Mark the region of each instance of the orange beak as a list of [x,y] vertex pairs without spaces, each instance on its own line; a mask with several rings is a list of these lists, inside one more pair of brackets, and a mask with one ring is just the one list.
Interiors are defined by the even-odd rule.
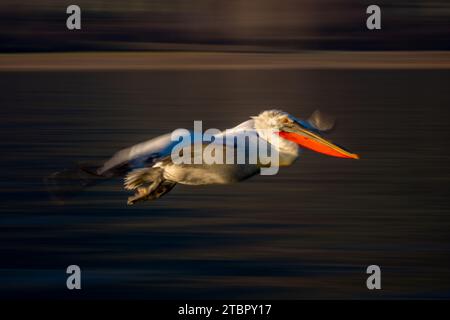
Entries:
[[294,142],[302,147],[321,153],[331,156],[335,157],[344,158],[359,159],[358,155],[350,152],[324,139],[318,135],[308,130],[304,129],[300,127],[296,127],[298,133],[294,132],[282,131],[278,132],[278,135],[287,140]]

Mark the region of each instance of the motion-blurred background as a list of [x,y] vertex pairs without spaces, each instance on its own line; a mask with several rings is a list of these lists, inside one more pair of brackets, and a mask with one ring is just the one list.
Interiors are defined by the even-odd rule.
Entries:
[[[395,1],[381,0],[377,2],[361,0],[268,0],[250,1],[240,0],[219,1],[199,0],[192,1],[178,0],[133,0],[129,1],[79,0],[74,2],[55,0],[1,0],[0,5],[0,51],[8,52],[23,51],[107,50],[193,50],[269,51],[313,49],[359,49],[382,50],[448,49],[450,45],[449,21],[450,15],[450,2],[443,0],[401,0]],[[78,4],[82,10],[82,32],[68,33],[65,27],[65,9],[71,4]],[[369,36],[365,27],[366,9],[370,4],[378,4],[382,9],[382,32],[374,32]]]
[[[0,221],[0,296],[11,298],[254,298],[294,299],[317,298],[450,298],[450,204],[449,97],[450,69],[450,2],[434,0],[377,1],[382,11],[382,30],[370,31],[365,27],[369,2],[353,0],[248,1],[240,0],[214,1],[93,1],[1,0],[0,5]],[[75,163],[108,159],[117,150],[178,128],[192,128],[193,120],[204,120],[204,128],[230,128],[267,108],[279,108],[305,119],[315,108],[336,115],[339,127],[328,137],[362,156],[359,161],[332,158],[306,151],[293,167],[284,169],[275,177],[258,177],[234,186],[195,187],[177,186],[170,194],[155,202],[128,207],[120,179],[100,185],[61,204],[48,195],[42,178]],[[375,263],[382,269],[382,291],[369,291],[366,287],[366,267]],[[82,7],[82,30],[66,30],[66,7],[72,3]],[[82,269],[82,291],[66,290],[66,268],[74,263]]]

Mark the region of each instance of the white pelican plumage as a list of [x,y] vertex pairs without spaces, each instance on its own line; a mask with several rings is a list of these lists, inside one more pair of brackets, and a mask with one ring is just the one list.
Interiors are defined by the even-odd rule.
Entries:
[[[94,181],[121,176],[125,177],[124,189],[136,191],[134,195],[128,198],[128,204],[131,205],[139,201],[154,200],[169,192],[177,183],[190,185],[227,184],[241,181],[260,173],[263,166],[260,162],[239,164],[204,164],[185,164],[175,163],[171,157],[172,151],[178,142],[172,140],[172,132],[135,145],[119,151],[104,163],[94,168],[82,168],[84,176],[77,174],[84,186],[89,186]],[[281,110],[266,110],[235,127],[216,134],[215,137],[231,135],[236,136],[244,135],[262,139],[268,144],[275,148],[278,154],[278,167],[290,166],[298,157],[301,148],[307,148],[331,156],[344,158],[359,159],[358,155],[352,153],[323,138],[320,133],[328,131],[333,127],[334,122],[317,111],[307,120],[300,120]],[[74,174],[72,170],[55,173],[47,180],[54,186],[55,182]],[[222,149],[232,148],[236,145],[224,144]]]

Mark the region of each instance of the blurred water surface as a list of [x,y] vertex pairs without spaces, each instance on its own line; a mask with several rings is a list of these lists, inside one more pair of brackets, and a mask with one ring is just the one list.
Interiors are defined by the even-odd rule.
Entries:
[[[1,157],[0,162],[0,297],[174,298],[347,298],[450,297],[449,240],[449,170],[448,127],[450,98],[448,92],[450,71],[366,70],[303,71],[299,70],[78,72],[4,72],[0,74]],[[285,168],[276,176],[260,176],[234,186],[193,187],[179,186],[159,201],[130,207],[126,205],[127,194],[117,180],[97,186],[62,205],[51,200],[41,180],[51,172],[69,167],[73,162],[105,159],[119,149],[180,127],[192,128],[193,120],[204,120],[204,126],[223,129],[234,126],[263,109],[280,108],[299,117],[306,117],[317,107],[338,117],[338,129],[330,136],[332,140],[361,155],[361,161],[332,158],[306,151],[292,168]],[[82,268],[82,291],[72,292],[65,288],[65,267],[75,263]],[[367,291],[365,268],[373,263],[382,267],[382,291]]]

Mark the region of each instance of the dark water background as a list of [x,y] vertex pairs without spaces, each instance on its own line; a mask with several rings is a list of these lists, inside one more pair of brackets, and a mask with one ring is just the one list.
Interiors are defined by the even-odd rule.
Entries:
[[[263,71],[33,72],[0,73],[1,154],[0,161],[0,297],[173,298],[347,298],[450,297],[449,148],[449,71],[392,71],[388,70]],[[73,162],[105,159],[119,149],[180,127],[192,128],[193,120],[204,120],[204,126],[222,129],[233,126],[262,110],[273,107],[280,108],[299,117],[307,117],[316,107],[338,116],[338,129],[330,136],[332,140],[361,155],[360,161],[332,158],[306,151],[293,167],[282,169],[277,176],[259,176],[238,185],[205,187],[178,186],[170,193],[156,202],[126,207],[127,192],[122,189],[120,179],[98,186],[62,205],[51,201],[41,180],[50,173],[70,166]],[[65,268],[73,263],[82,268],[82,291],[67,291]],[[382,268],[382,291],[367,291],[365,268],[373,263]]]

